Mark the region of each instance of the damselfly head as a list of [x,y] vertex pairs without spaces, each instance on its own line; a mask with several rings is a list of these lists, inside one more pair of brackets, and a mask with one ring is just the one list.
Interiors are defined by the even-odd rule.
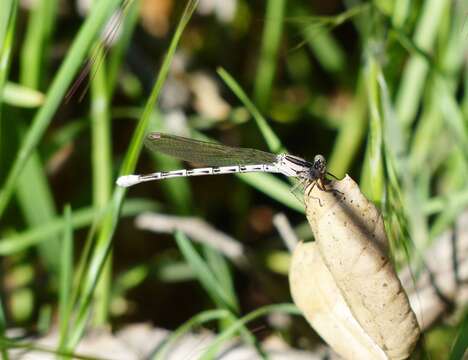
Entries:
[[315,178],[319,178],[323,179],[327,173],[327,169],[326,160],[324,156],[319,154],[314,157],[313,164],[312,168],[310,169],[312,177]]

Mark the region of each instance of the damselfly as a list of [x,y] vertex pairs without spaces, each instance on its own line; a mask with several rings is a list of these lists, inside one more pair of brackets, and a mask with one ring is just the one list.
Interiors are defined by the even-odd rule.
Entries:
[[315,155],[313,162],[309,162],[299,157],[287,154],[281,154],[277,155],[254,149],[232,147],[214,143],[155,132],[149,134],[145,140],[145,144],[150,150],[162,153],[181,160],[208,165],[209,167],[176,170],[172,171],[162,171],[144,175],[127,175],[119,177],[116,183],[122,187],[127,187],[144,182],[179,177],[257,172],[279,173],[289,177],[299,178],[300,184],[307,186],[311,184],[309,191],[316,185],[322,190],[327,191],[324,183],[325,177],[328,173],[326,167],[326,159],[321,155]]

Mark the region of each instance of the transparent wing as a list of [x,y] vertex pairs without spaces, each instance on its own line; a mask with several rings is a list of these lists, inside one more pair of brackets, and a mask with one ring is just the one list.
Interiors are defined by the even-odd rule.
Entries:
[[254,149],[231,147],[219,144],[155,132],[149,134],[145,140],[146,147],[155,152],[160,152],[170,156],[181,160],[203,164],[210,166],[247,165],[264,164],[273,164],[276,160],[277,156],[273,154]]

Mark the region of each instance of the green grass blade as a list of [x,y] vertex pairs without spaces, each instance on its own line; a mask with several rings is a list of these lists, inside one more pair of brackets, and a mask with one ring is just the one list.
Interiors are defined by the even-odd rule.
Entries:
[[410,10],[411,0],[396,0],[395,3],[393,11],[392,22],[394,26],[398,28],[403,26],[406,22],[408,18]]
[[343,123],[340,127],[339,132],[334,144],[333,149],[328,162],[329,171],[340,179],[348,171],[362,144],[367,126],[367,101],[364,76],[361,73],[358,77],[358,82],[356,86],[355,96],[349,110],[343,116]]
[[[24,165],[23,171],[18,178],[16,192],[20,208],[26,221],[31,228],[41,224],[47,223],[56,217],[56,213],[53,196],[48,181],[39,153],[33,150]],[[41,75],[47,73],[42,70],[46,54],[45,43],[49,36],[49,24],[55,20],[55,9],[49,12],[51,0],[44,0],[37,4],[30,12],[26,36],[20,55],[20,81],[22,85],[35,89],[40,89]],[[40,258],[55,279],[59,268],[60,250],[60,239],[53,235],[47,243],[39,243],[38,248]],[[23,119],[18,119],[20,129],[25,126]],[[24,135],[20,133],[20,142]]]
[[432,149],[438,135],[441,132],[443,124],[443,119],[439,109],[439,103],[437,99],[439,95],[433,86],[428,91],[428,96],[427,104],[422,113],[419,121],[415,128],[410,151],[410,163],[412,172],[417,173],[423,169],[432,156]]
[[69,322],[71,314],[71,302],[70,295],[72,291],[72,285],[73,281],[72,277],[73,265],[73,228],[71,207],[67,205],[64,212],[64,221],[63,236],[61,245],[60,264],[60,282],[58,307],[59,315],[59,324],[60,344],[63,343],[67,336],[69,328]]
[[[5,338],[6,324],[5,314],[4,314],[2,298],[0,296],[0,339],[4,339]],[[0,353],[2,357],[2,359],[8,360],[9,358],[8,353],[6,348],[2,346],[0,346],[1,351]]]
[[[8,236],[0,239],[0,256],[9,256],[25,250],[30,247],[44,241],[48,241],[52,237],[60,233],[64,226],[64,218],[60,217],[54,219],[47,223],[29,229],[21,233]],[[129,199],[123,206],[121,214],[122,217],[133,216],[145,211],[155,211],[159,209],[159,205],[153,201],[134,199]],[[74,230],[82,228],[91,224],[93,220],[101,215],[97,210],[92,207],[86,207],[73,212],[72,219],[72,225]]]
[[0,9],[0,49],[1,49],[0,53],[3,53],[6,38],[7,38],[8,29],[11,25],[11,20],[15,19],[18,2],[17,0],[6,0],[1,2]]
[[[468,190],[465,185],[465,189],[460,193],[456,193],[448,197],[446,201],[443,202],[444,206],[441,213],[437,217],[431,227],[429,235],[430,239],[434,239],[438,236],[442,234],[449,226],[451,226],[458,216],[466,209],[468,202]],[[455,195],[461,195],[460,197],[455,198]]]
[[[179,248],[190,265],[197,278],[208,294],[217,305],[229,311],[230,316],[226,318],[221,319],[222,326],[228,326],[236,321],[234,314],[238,314],[240,310],[237,298],[234,289],[231,276],[226,262],[222,256],[213,249],[206,246],[203,247],[206,260],[201,257],[185,234],[180,231],[176,231],[175,236]],[[239,330],[246,341],[256,347],[258,352],[262,353],[260,346],[256,343],[255,338],[246,328],[243,327]]]
[[45,55],[45,49],[50,33],[51,24],[55,23],[56,12],[58,8],[56,0],[44,0],[35,4],[31,9],[28,20],[28,24],[24,40],[22,45],[20,63],[20,81],[23,85],[38,89],[40,88],[41,74],[45,74],[43,70]]
[[121,168],[120,175],[125,175],[131,173],[133,173],[140,153],[143,146],[143,141],[153,112],[163,86],[168,74],[170,65],[182,33],[199,1],[189,0],[185,11],[179,23],[159,72],[157,79],[149,98],[146,104],[141,118],[133,135],[129,145],[129,149],[127,153]]
[[276,68],[279,45],[281,40],[284,20],[284,14],[286,6],[286,0],[267,0],[265,24],[262,37],[260,56],[258,62],[254,86],[254,100],[258,107],[262,111],[267,111],[269,106]]
[[91,101],[91,125],[92,155],[91,159],[93,179],[93,203],[96,209],[102,209],[108,204],[111,193],[112,175],[112,169],[110,123],[109,104],[106,74],[106,67],[104,63],[104,55],[102,47],[98,47],[94,55],[96,60],[92,72],[94,75],[92,80],[90,89]]
[[448,360],[457,360],[466,359],[466,355],[468,354],[468,312],[465,310],[465,315],[460,324],[458,333],[453,344]]
[[[92,156],[91,161],[92,165],[93,193],[93,204],[96,209],[104,209],[109,202],[111,196],[112,186],[112,158],[111,154],[112,150],[111,145],[109,100],[108,96],[109,92],[104,49],[100,44],[93,50],[93,58],[95,60],[91,69],[93,76],[91,82],[90,92],[91,100],[91,122]],[[103,326],[107,321],[109,309],[111,281],[112,276],[111,271],[112,258],[110,255],[104,267],[104,270],[97,288],[96,295],[96,308],[93,320],[94,324],[98,326]]]
[[17,83],[7,82],[4,87],[3,100],[5,103],[15,107],[29,108],[33,108],[38,107],[42,105],[44,100],[44,95],[40,92],[31,88],[16,84]]
[[439,196],[433,197],[429,200],[427,202],[424,207],[424,211],[426,215],[431,215],[442,212],[447,208],[451,208],[455,207],[460,208],[466,208],[468,205],[468,187],[458,192],[454,192],[444,196]]
[[305,40],[324,69],[332,73],[337,73],[342,72],[346,64],[345,56],[344,52],[332,36],[328,33],[326,29],[316,29],[312,27],[306,27],[302,32]]
[[243,317],[239,319],[235,322],[227,329],[218,335],[215,339],[210,345],[200,359],[205,360],[211,359],[215,355],[214,353],[222,343],[228,340],[236,334],[240,330],[249,322],[266,315],[271,313],[278,312],[296,315],[301,315],[300,311],[295,305],[286,303],[287,304],[277,304],[265,306],[254,311]]
[[231,298],[230,295],[222,284],[221,285],[212,270],[197,252],[185,234],[180,231],[176,231],[175,236],[178,246],[185,258],[191,266],[199,281],[214,302],[219,306],[228,310],[233,313],[237,313],[238,311],[236,299]]
[[[427,87],[428,93],[424,100],[423,112],[413,137],[411,152],[411,165],[414,174],[420,177],[422,172],[429,171],[433,177],[441,166],[444,170],[442,179],[437,180],[444,185],[439,187],[446,198],[443,202],[444,207],[432,224],[428,237],[428,242],[447,228],[454,220],[463,208],[466,198],[462,195],[466,181],[468,161],[468,131],[466,127],[462,108],[456,101],[458,75],[462,76],[463,66],[463,49],[467,49],[466,40],[460,30],[466,21],[462,4],[455,4],[451,12],[446,11],[445,20],[450,24],[445,41],[441,43],[440,56],[436,65],[442,70],[434,73]],[[452,146],[438,146],[446,136],[454,140]],[[455,193],[460,193],[460,197],[456,198],[451,195]],[[422,199],[423,203],[430,200]],[[454,163],[451,159],[458,159]]]
[[438,101],[440,101],[440,110],[444,116],[445,122],[448,127],[451,131],[452,135],[468,159],[468,134],[467,119],[463,117],[462,111],[461,111],[455,98],[454,90],[449,89],[454,87],[449,85],[442,77],[438,77],[436,81],[436,93],[439,93]]
[[215,277],[218,284],[222,287],[224,292],[228,294],[228,298],[232,301],[237,312],[239,312],[240,307],[238,301],[235,290],[231,271],[228,263],[224,257],[220,253],[214,249],[204,245],[203,250],[204,257],[208,266],[211,270],[211,272]]
[[222,79],[231,90],[239,99],[253,116],[261,133],[265,140],[270,151],[276,153],[284,151],[284,148],[279,139],[268,124],[265,118],[261,114],[260,112],[251,101],[243,90],[240,86],[235,80],[226,70],[222,68],[218,68],[217,72]]
[[[47,177],[44,171],[44,167],[39,157],[38,152],[34,151],[26,163],[22,173],[18,178],[16,191],[18,202],[24,217],[29,227],[33,228],[50,222],[57,217],[52,193],[48,183]],[[51,236],[47,243],[38,243],[38,250],[41,258],[47,269],[56,277],[59,268],[60,252],[60,239],[56,236]]]
[[366,196],[375,203],[381,203],[384,195],[385,180],[384,177],[384,167],[382,153],[382,146],[383,142],[382,135],[382,120],[380,106],[380,102],[378,86],[378,79],[379,67],[375,58],[369,57],[368,61],[366,78],[369,110],[370,118],[369,131],[368,135],[366,153],[363,169],[361,184],[361,188]]
[[[444,131],[442,118],[444,119],[456,140],[466,152],[466,131],[463,120],[464,116],[462,108],[457,105],[455,98],[458,80],[463,70],[463,54],[467,51],[466,38],[462,30],[466,21],[467,4],[453,3],[453,9],[444,16],[450,25],[446,41],[441,44],[440,55],[437,59],[437,70],[426,88],[427,94],[424,99],[422,113],[413,136],[411,152],[411,164],[415,174],[430,161],[432,170],[436,168],[434,160],[437,155],[433,151],[437,142]],[[442,154],[443,150],[437,153]]]
[[[13,47],[18,4],[18,0],[2,1],[2,12],[0,12],[0,29],[1,33],[0,42],[0,105],[2,104],[4,87],[8,78],[8,76],[10,65],[10,58]],[[2,143],[0,140],[0,146]]]
[[[120,211],[125,194],[125,189],[116,187],[113,194],[109,211],[103,220],[92,256],[84,278],[79,282],[83,284],[80,300],[78,307],[75,327],[67,342],[67,349],[73,349],[76,345],[83,334],[90,309],[90,301],[97,282],[99,278],[104,262],[109,252],[113,235],[117,224]],[[160,70],[155,84],[146,105],[142,116],[135,130],[126,155],[119,175],[123,175],[134,172],[139,156],[150,118],[168,73],[170,65],[181,36],[193,13],[198,3],[197,1],[188,1],[187,5],[176,30]]]
[[[463,88],[464,96],[462,102],[462,108],[463,114],[465,119],[468,118],[468,72],[465,68],[464,75]],[[465,26],[468,28],[468,25]]]
[[151,270],[149,264],[140,264],[136,266],[126,270],[118,275],[113,282],[112,291],[112,297],[123,297],[127,291],[134,288],[142,283],[149,275]]
[[0,339],[0,349],[21,349],[21,354],[27,353],[30,358],[40,359],[45,357],[42,354],[48,354],[47,358],[52,358],[52,354],[59,358],[67,359],[86,360],[103,360],[108,358],[92,356],[83,355],[78,353],[74,353],[63,351],[59,351],[49,346],[44,346],[33,342],[29,342],[17,340]]
[[215,310],[210,310],[201,312],[185,322],[184,324],[177,329],[165,340],[165,344],[156,352],[152,358],[152,360],[163,360],[167,358],[167,354],[171,346],[172,346],[183,336],[187,333],[194,328],[203,324],[210,321],[217,320],[230,317],[231,316],[230,312],[224,309],[219,309]]
[[379,69],[378,78],[384,125],[383,131],[386,175],[386,199],[384,208],[386,212],[387,224],[395,225],[393,231],[389,232],[389,238],[393,247],[395,258],[401,257],[405,262],[409,261],[411,245],[417,244],[418,249],[422,249],[428,238],[427,219],[420,204],[424,202],[421,194],[416,191],[416,184],[409,167],[407,142],[403,134],[402,125],[397,118],[395,109],[391,103],[389,90],[383,74]]
[[295,5],[296,7],[293,11],[293,16],[302,19],[309,19],[309,23],[302,21],[293,21],[296,28],[301,32],[305,42],[313,53],[320,65],[327,71],[331,73],[341,73],[344,69],[346,65],[345,53],[343,49],[330,32],[330,28],[324,24],[320,24],[320,22],[314,23],[316,18],[316,17],[310,15],[310,10],[303,5]]
[[3,186],[0,190],[0,218],[7,207],[18,178],[32,152],[33,152],[51,121],[69,86],[85,57],[92,42],[112,12],[120,2],[120,0],[104,0],[98,2],[80,30],[56,76],[47,94],[44,105],[40,108],[36,115],[21,144],[12,167],[9,172]]
[[[410,58],[405,67],[397,94],[396,101],[396,107],[397,115],[402,124],[406,127],[410,126],[414,121],[421,99],[429,67],[425,59],[418,54],[413,54]],[[415,33],[414,37],[414,41],[417,47],[428,53],[432,53],[436,35],[437,35],[444,9],[448,4],[448,0],[428,0],[422,4],[422,9]]]
[[133,2],[125,9],[123,17],[123,23],[119,31],[121,34],[117,43],[112,48],[109,55],[108,60],[107,83],[107,87],[109,92],[108,97],[112,99],[116,86],[119,73],[124,56],[132,39],[133,34],[138,21],[139,20],[140,0],[133,0]]
[[304,213],[304,206],[294,195],[291,190],[291,186],[273,175],[264,173],[246,173],[244,174],[236,174],[240,179],[254,188],[262,192],[271,198],[288,207],[299,212]]
[[[217,251],[205,245],[203,248],[204,257],[211,272],[215,277],[217,282],[229,299],[233,302],[236,311],[236,315],[240,313],[240,308],[237,296],[235,290],[231,272],[227,262],[223,256]],[[256,340],[255,336],[246,328],[241,330],[243,338],[250,344],[256,347],[259,354],[263,354],[260,344]],[[232,324],[237,319],[233,316],[226,319],[221,319],[219,328],[222,329],[226,328]]]

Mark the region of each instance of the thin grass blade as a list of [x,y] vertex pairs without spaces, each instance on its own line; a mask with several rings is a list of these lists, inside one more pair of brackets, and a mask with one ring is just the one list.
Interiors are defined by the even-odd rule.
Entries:
[[235,290],[231,271],[228,263],[224,257],[217,251],[207,246],[203,246],[203,251],[204,257],[208,266],[211,270],[211,273],[214,274],[218,284],[223,287],[225,293],[228,294],[228,298],[231,299],[238,314],[240,308],[239,305]]
[[235,80],[226,70],[222,68],[218,68],[217,72],[222,79],[231,90],[239,99],[244,105],[252,115],[255,120],[260,131],[265,140],[270,151],[274,153],[284,152],[284,147],[277,136],[273,131],[266,120],[261,114],[259,110],[256,107],[251,101],[243,90],[240,86]]
[[266,4],[266,15],[262,38],[261,47],[254,84],[254,100],[258,107],[262,111],[267,111],[269,106],[274,79],[276,71],[276,67],[279,47],[283,31],[284,16],[286,8],[286,0],[268,0]]
[[[91,67],[92,76],[90,88],[91,104],[91,122],[92,156],[91,161],[92,165],[93,185],[93,204],[96,209],[104,209],[109,202],[112,190],[112,150],[111,131],[110,104],[105,53],[103,46],[99,45],[95,48],[94,54],[95,58]],[[107,323],[109,310],[111,282],[111,255],[107,260],[104,269],[103,274],[98,284],[95,298],[96,308],[93,321],[96,326],[103,326]]]
[[68,334],[70,322],[69,324],[72,307],[70,295],[72,290],[73,278],[72,280],[73,264],[73,233],[72,214],[71,207],[67,205],[64,212],[64,224],[60,258],[60,270],[59,307],[59,317],[60,321],[59,326],[60,339],[58,343],[63,344]]
[[12,106],[24,108],[34,108],[43,105],[44,95],[40,92],[31,88],[16,84],[17,83],[7,82],[4,87],[3,100],[6,103]]
[[14,20],[16,16],[16,11],[18,4],[18,0],[6,0],[2,2],[0,9],[1,9],[0,16],[0,49],[1,49],[0,53],[3,53],[5,47],[5,43],[7,36],[8,30],[11,26],[11,20]]
[[[102,223],[92,256],[84,278],[79,281],[83,286],[78,307],[76,321],[76,325],[67,342],[67,349],[73,349],[76,345],[83,334],[90,311],[90,301],[101,272],[104,262],[110,250],[112,238],[118,221],[120,211],[126,191],[118,186],[114,191],[111,202],[110,209]],[[126,155],[120,171],[120,176],[134,172],[143,143],[145,133],[148,127],[151,115],[152,114],[163,85],[167,77],[170,65],[181,36],[193,13],[199,1],[188,1],[184,12],[172,40],[160,70],[155,84],[146,105],[142,116],[135,130]]]
[[243,181],[271,198],[288,207],[301,213],[304,213],[304,206],[294,195],[291,190],[291,186],[290,185],[271,174],[263,173],[245,173],[243,174],[234,174],[237,176]]
[[214,356],[216,351],[222,343],[226,341],[231,338],[248,323],[260,317],[264,316],[268,314],[277,312],[290,314],[295,315],[301,315],[301,312],[294,304],[287,303],[283,304],[278,304],[265,306],[258,309],[241,318],[236,321],[227,329],[218,335],[215,339],[205,351],[203,355],[199,359],[204,360],[212,359]]
[[176,231],[175,236],[178,245],[185,258],[191,266],[199,281],[212,299],[219,306],[228,310],[234,314],[238,311],[236,299],[231,297],[222,284],[219,283],[213,273],[213,269],[210,269],[207,264],[197,252],[185,234],[180,231]]
[[[317,60],[324,69],[331,73],[342,73],[346,66],[346,56],[344,50],[337,40],[336,41],[331,31],[332,29],[328,25],[315,20],[317,17],[311,16],[310,8],[303,5],[295,4],[295,8],[293,8],[293,17],[292,21],[295,26],[302,34],[304,41],[313,53]],[[294,21],[295,18],[300,19],[300,21]]]
[[[6,323],[5,314],[3,308],[3,302],[1,296],[0,298],[0,339],[5,339]],[[0,346],[1,351],[0,354],[2,355],[2,359],[8,360],[9,359],[8,352],[6,348],[2,346]]]
[[[44,61],[48,55],[47,43],[51,34],[51,24],[55,22],[56,7],[51,7],[51,0],[44,0],[34,6],[29,15],[25,39],[22,45],[20,56],[20,71],[19,76],[21,85],[39,90],[46,71],[42,71],[45,66]],[[33,227],[47,223],[56,217],[56,212],[53,194],[48,181],[42,159],[38,151],[34,149],[25,163],[23,170],[17,179],[16,193],[20,208],[29,227]],[[43,243],[38,244],[38,251],[42,262],[55,280],[58,274],[60,263],[60,238],[53,235],[47,244]],[[19,144],[24,137],[25,131],[30,121],[20,117],[14,126],[24,131],[18,131]]]
[[[0,239],[0,256],[10,256],[36,245],[41,242],[47,241],[55,235],[59,234],[64,226],[64,217],[57,217],[49,222],[29,229],[21,233],[16,234]],[[142,212],[149,211],[157,211],[161,206],[157,203],[152,201],[137,199],[130,199],[122,206],[121,217],[134,216]],[[88,226],[97,218],[103,214],[92,207],[85,207],[73,212],[72,217],[72,226],[74,230]]]
[[358,76],[358,82],[356,86],[355,95],[348,111],[343,116],[343,123],[340,127],[339,132],[334,144],[332,152],[329,158],[328,165],[334,175],[340,178],[346,174],[358,152],[365,138],[365,132],[367,128],[367,102],[365,84],[365,78],[362,71]]
[[166,339],[165,344],[154,353],[152,360],[160,360],[167,359],[167,354],[171,346],[175,344],[181,337],[190,331],[194,328],[202,325],[207,322],[228,318],[232,316],[228,310],[222,309],[215,310],[208,310],[200,313],[188,320],[182,325],[178,328]]
[[[101,29],[105,22],[120,2],[120,0],[104,0],[98,2],[78,34],[57,74],[47,94],[44,105],[40,108],[33,120],[21,144],[12,167],[9,171],[5,182],[0,190],[0,217],[2,216],[10,200],[18,178],[32,152],[37,146],[45,131],[52,120],[54,114],[62,100],[67,89],[81,65],[91,44]],[[0,75],[0,86],[1,84],[1,73]]]
[[112,99],[115,90],[118,77],[118,73],[125,54],[130,44],[139,16],[140,5],[141,1],[140,0],[136,0],[129,5],[123,20],[123,24],[121,26],[120,36],[116,44],[112,46],[108,57],[107,86],[109,99]]
[[[16,192],[19,205],[22,214],[29,228],[34,228],[50,222],[57,217],[52,191],[50,188],[46,174],[38,152],[34,151],[26,163],[22,173],[18,178]],[[49,238],[47,243],[38,243],[38,252],[42,262],[47,269],[53,276],[57,276],[60,258],[60,240],[58,236],[53,235]],[[18,119],[19,122],[24,119]]]
[[[396,106],[397,115],[402,124],[406,128],[412,124],[415,118],[418,107],[420,103],[429,67],[426,61],[419,54],[415,54],[410,57],[408,62],[406,63],[397,93]],[[449,1],[445,0],[430,0],[423,3],[422,10],[419,15],[419,21],[417,25],[414,37],[414,42],[416,46],[426,52],[433,52],[433,48],[436,37],[438,33],[445,7],[448,5]]]
[[370,121],[366,152],[362,175],[361,186],[363,193],[371,200],[375,203],[381,203],[384,195],[385,177],[384,179],[382,149],[383,144],[382,135],[382,121],[380,109],[378,83],[377,76],[378,78],[379,67],[376,59],[370,56],[368,60],[366,79],[368,96],[368,102],[370,117]]
[[468,351],[468,312],[465,312],[465,315],[460,324],[458,333],[454,342],[448,359],[451,360],[457,360],[466,358]]
[[8,78],[10,66],[10,59],[13,47],[17,12],[18,4],[18,0],[2,1],[2,11],[0,17],[0,56],[0,105],[3,101],[3,95],[4,87]]
[[56,19],[57,11],[59,7],[57,0],[43,0],[31,7],[29,15],[27,28],[21,49],[20,68],[20,82],[24,85],[36,89],[41,89],[41,81],[45,77],[41,74],[45,74],[44,67],[47,68],[48,64],[45,60],[48,54],[48,45]]

